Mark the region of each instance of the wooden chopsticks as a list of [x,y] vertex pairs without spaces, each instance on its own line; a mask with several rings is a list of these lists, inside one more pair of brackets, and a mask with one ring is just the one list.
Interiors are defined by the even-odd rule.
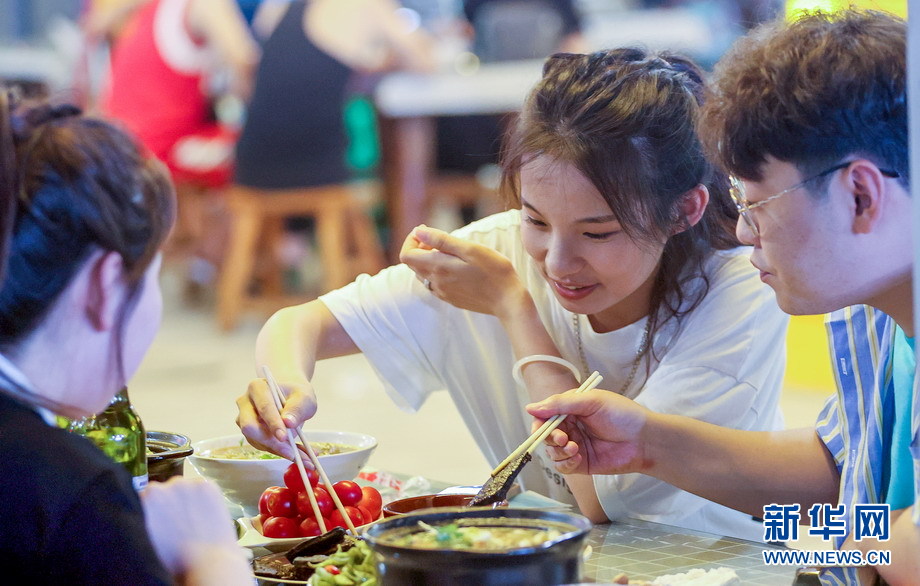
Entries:
[[[336,507],[352,534],[357,537],[358,533],[324,470],[311,446],[303,434],[301,429],[297,426],[296,432],[306,450],[308,456],[326,487]],[[323,533],[327,531],[324,521],[303,464],[301,454],[291,429],[287,428],[288,440],[294,452],[295,460],[313,510],[320,528]],[[262,365],[262,372],[267,382],[280,416],[285,400],[283,393],[271,373],[267,365]]]
[[[519,457],[526,452],[532,454],[541,443],[566,419],[567,415],[556,415],[547,420],[535,431],[515,450],[491,472],[491,476],[494,477],[511,462]],[[574,392],[579,393],[584,392],[596,388],[604,378],[596,371],[590,374]]]

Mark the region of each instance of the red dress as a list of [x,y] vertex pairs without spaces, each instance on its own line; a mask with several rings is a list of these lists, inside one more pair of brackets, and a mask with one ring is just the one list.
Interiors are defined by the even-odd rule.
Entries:
[[207,47],[192,35],[186,21],[188,0],[152,0],[137,11],[114,47],[109,82],[102,99],[102,109],[106,115],[121,122],[143,145],[168,166],[176,182],[215,187],[226,185],[232,175],[232,155],[236,134],[213,120],[207,89],[208,74],[212,67]]

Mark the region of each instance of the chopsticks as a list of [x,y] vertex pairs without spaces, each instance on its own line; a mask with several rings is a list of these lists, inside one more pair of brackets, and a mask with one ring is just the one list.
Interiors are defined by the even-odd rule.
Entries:
[[[357,537],[358,533],[324,470],[311,446],[303,434],[302,430],[298,427],[296,432],[306,450],[308,456],[326,487],[336,507],[352,534]],[[324,534],[327,530],[324,521],[303,464],[300,452],[291,429],[286,427],[289,442],[294,452],[295,460],[309,499],[320,529]],[[267,365],[262,365],[262,372],[267,382],[280,416],[285,400],[283,393],[271,373]]]
[[[567,415],[566,414],[556,415],[547,420],[535,431],[515,450],[490,473],[493,478],[502,471],[508,464],[516,459],[526,452],[532,454],[541,443],[566,419]],[[590,374],[575,391],[575,393],[581,393],[596,388],[604,378],[596,371]]]

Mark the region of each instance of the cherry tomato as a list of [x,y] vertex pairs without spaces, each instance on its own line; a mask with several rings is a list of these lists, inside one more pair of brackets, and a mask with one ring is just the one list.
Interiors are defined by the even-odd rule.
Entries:
[[320,526],[317,520],[311,516],[303,519],[299,526],[300,535],[303,537],[312,537],[321,535],[322,533]]
[[259,510],[260,514],[267,515],[269,514],[267,507],[267,502],[269,495],[273,492],[282,488],[278,486],[273,486],[266,488],[261,495],[259,501]]
[[[360,510],[352,506],[344,506],[344,509],[348,516],[356,527],[365,524],[365,521],[363,515]],[[335,510],[330,515],[329,520],[332,527],[342,527],[347,529],[348,527],[342,515],[339,510]]]
[[377,519],[379,517],[379,513],[375,515],[368,508],[364,506],[359,503],[359,504],[355,506],[362,514],[365,524]]
[[[304,484],[299,472],[296,462],[292,462],[285,471],[283,477],[285,485],[289,488],[296,492],[303,491],[304,489]],[[319,476],[316,471],[304,468],[311,485],[314,487],[319,483]]]
[[263,527],[263,536],[271,538],[291,538],[300,536],[300,529],[297,523],[294,519],[286,517],[272,517],[267,519]]
[[333,500],[326,487],[321,485],[314,488],[314,494],[315,496],[322,515],[328,518],[332,511],[335,510],[335,505]]
[[373,519],[379,518],[382,508],[382,497],[378,490],[373,487],[365,486],[361,488],[363,497],[358,503],[359,506],[366,507],[373,515]]
[[[331,497],[323,487],[318,487],[313,490],[321,516],[328,516],[335,507]],[[314,517],[314,512],[308,494],[304,491],[296,493],[296,507],[299,515],[303,517]]]
[[267,503],[268,513],[275,517],[294,517],[297,515],[296,500],[295,502],[296,494],[288,488],[281,488],[268,496]]
[[341,501],[343,505],[349,506],[357,504],[363,497],[363,494],[360,486],[356,482],[346,480],[334,483],[332,487]]

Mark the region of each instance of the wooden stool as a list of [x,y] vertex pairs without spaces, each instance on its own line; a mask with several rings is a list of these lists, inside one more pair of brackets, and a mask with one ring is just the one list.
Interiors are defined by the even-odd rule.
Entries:
[[[254,306],[270,312],[305,300],[285,296],[282,291],[280,270],[274,261],[274,245],[282,238],[285,217],[310,216],[315,220],[317,242],[323,267],[323,292],[346,285],[360,272],[375,272],[384,266],[383,251],[371,220],[360,206],[351,189],[343,184],[319,187],[277,190],[272,190],[233,186],[228,192],[228,204],[233,221],[229,248],[221,270],[217,294],[217,320],[223,330],[233,329],[242,311]],[[255,273],[255,258],[267,249],[270,260],[264,285],[258,295],[251,294],[249,288]]]

